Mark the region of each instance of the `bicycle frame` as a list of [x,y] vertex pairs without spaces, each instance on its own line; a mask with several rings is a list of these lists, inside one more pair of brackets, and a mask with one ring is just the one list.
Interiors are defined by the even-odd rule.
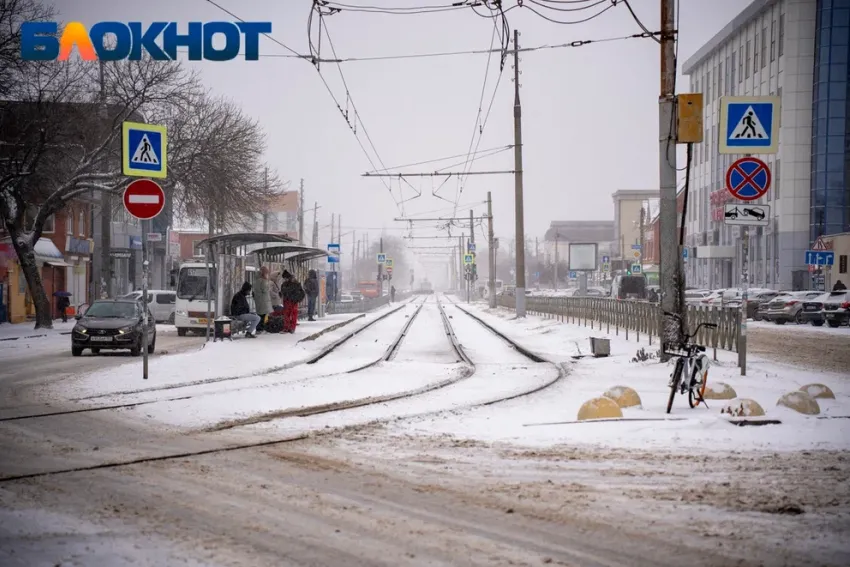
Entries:
[[[671,376],[671,380],[668,386],[671,390],[667,406],[667,414],[671,411],[674,398],[677,391],[682,394],[689,393],[689,404],[692,409],[705,401],[703,397],[710,361],[703,346],[691,344],[691,340],[697,335],[702,327],[717,328],[716,324],[703,322],[699,324],[693,334],[682,333],[684,339],[682,343],[676,346],[681,348],[684,354],[668,352],[665,344],[662,348],[664,353],[679,358]],[[665,315],[676,317],[682,326],[682,318],[676,314],[665,312]]]

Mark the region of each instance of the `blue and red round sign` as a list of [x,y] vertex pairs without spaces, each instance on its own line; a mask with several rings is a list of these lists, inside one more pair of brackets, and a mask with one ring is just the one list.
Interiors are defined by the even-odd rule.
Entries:
[[726,188],[735,198],[745,201],[753,201],[765,195],[771,186],[771,174],[767,164],[758,158],[750,157],[745,157],[735,161],[728,169],[726,175]]

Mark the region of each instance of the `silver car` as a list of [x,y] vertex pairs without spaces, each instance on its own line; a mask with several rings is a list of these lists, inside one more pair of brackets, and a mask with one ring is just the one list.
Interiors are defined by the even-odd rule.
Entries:
[[803,302],[819,297],[824,292],[816,291],[798,291],[781,295],[769,302],[767,317],[776,323],[781,325],[791,321],[799,324],[804,322],[802,315]]

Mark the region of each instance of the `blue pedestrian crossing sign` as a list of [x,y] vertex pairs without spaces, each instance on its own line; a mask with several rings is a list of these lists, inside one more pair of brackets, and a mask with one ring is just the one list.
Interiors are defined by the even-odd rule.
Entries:
[[471,242],[468,242],[467,244],[468,252],[473,253],[477,252],[476,251],[476,247],[475,243]]
[[779,96],[731,97],[733,96],[721,97],[720,114],[720,127],[718,149],[720,154],[778,154],[781,104]]
[[574,271],[570,271],[569,274],[569,278],[572,279],[576,279],[577,277],[577,273]]
[[130,122],[122,122],[122,170],[124,175],[135,177],[166,178],[167,174],[167,135],[165,126]]
[[474,256],[471,254],[465,254],[463,260],[464,264],[467,265],[472,265],[474,262]]
[[387,256],[385,253],[378,253],[377,256],[377,263],[380,265],[386,264]]
[[639,264],[634,264],[631,266],[631,270],[630,270],[632,274],[638,274],[642,273],[642,266]]

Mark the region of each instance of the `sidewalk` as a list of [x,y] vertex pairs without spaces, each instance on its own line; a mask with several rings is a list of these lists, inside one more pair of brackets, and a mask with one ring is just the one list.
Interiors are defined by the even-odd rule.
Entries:
[[44,337],[58,335],[69,335],[76,322],[71,318],[66,324],[59,320],[54,320],[52,329],[34,329],[34,322],[29,322],[16,324],[6,323],[0,324],[0,341],[10,341],[14,340]]

